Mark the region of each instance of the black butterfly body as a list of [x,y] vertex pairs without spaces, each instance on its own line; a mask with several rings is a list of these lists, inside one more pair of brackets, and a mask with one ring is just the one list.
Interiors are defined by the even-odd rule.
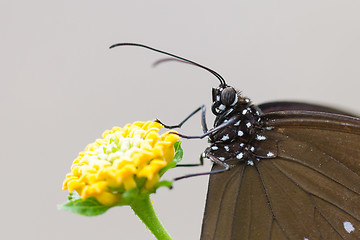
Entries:
[[[261,110],[256,106],[251,103],[249,99],[241,96],[240,93],[231,87],[227,86],[219,86],[219,88],[213,89],[213,97],[212,112],[217,116],[214,123],[214,128],[218,127],[223,124],[233,121],[233,123],[209,135],[209,141],[211,145],[204,152],[203,157],[215,156],[219,161],[225,161],[229,159],[236,159],[241,160],[249,158],[249,155],[254,155],[254,151],[255,149],[251,142],[255,139],[260,141],[263,136],[255,134],[262,128],[261,117],[260,119]],[[253,164],[252,160],[249,159],[249,164]],[[227,92],[228,94],[224,96],[223,92]]]
[[[227,109],[233,108],[232,113],[225,116],[226,110],[220,113],[213,107],[213,112],[218,115],[215,121],[214,128],[227,121],[234,115],[239,117],[235,120],[240,120],[240,125],[233,124],[210,135],[211,146],[204,151],[206,156],[212,155],[230,166],[228,171],[210,176],[208,193],[203,222],[201,239],[318,239],[360,239],[360,119],[346,114],[341,111],[315,105],[287,102],[269,103],[256,106],[236,92],[239,106],[227,106]],[[222,137],[239,130],[244,132],[243,136]],[[214,163],[213,171],[221,170],[223,166]],[[220,85],[219,90],[230,87]],[[215,101],[213,96],[213,105],[220,105]]]
[[213,89],[212,111],[216,116],[213,129],[208,130],[205,119],[205,106],[199,108],[178,125],[174,126],[163,125],[169,128],[179,127],[198,111],[202,109],[202,125],[204,134],[200,136],[192,136],[178,135],[187,139],[208,137],[210,145],[202,154],[202,158],[208,158],[215,163],[211,172],[187,175],[176,179],[207,174],[211,173],[209,183],[201,235],[201,240],[275,240],[360,239],[360,118],[339,110],[311,104],[290,102],[271,102],[257,106],[226,83],[218,73],[197,63],[175,55],[140,44],[128,43],[120,43],[111,47],[128,45],[142,47],[171,56],[179,61],[191,64],[207,70],[218,78],[220,82],[219,87]]

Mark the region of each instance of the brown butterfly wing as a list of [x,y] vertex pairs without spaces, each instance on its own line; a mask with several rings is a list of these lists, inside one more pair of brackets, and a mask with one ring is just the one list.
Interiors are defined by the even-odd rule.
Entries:
[[285,111],[307,111],[320,112],[324,112],[338,114],[355,117],[357,117],[357,116],[351,113],[331,107],[301,102],[283,101],[276,101],[274,102],[269,102],[258,105],[258,106],[262,111],[263,113],[267,113]]
[[360,238],[360,119],[329,113],[318,113],[302,111],[287,111],[266,114],[268,125],[274,127],[270,130],[264,130],[261,134],[266,136],[267,140],[259,143],[256,147],[257,152],[274,149],[275,158],[263,159],[252,166],[237,162],[230,172],[210,176],[208,195],[204,217],[201,239],[355,239]]
[[[208,195],[204,219],[201,239],[232,239],[234,234],[240,234],[245,239],[256,233],[250,227],[256,225],[251,223],[254,218],[259,217],[256,226],[258,229],[256,235],[259,239],[264,239],[269,232],[272,220],[272,215],[267,205],[267,200],[263,192],[263,188],[259,177],[256,172],[255,168],[249,168],[242,164],[232,168],[230,171],[220,174],[215,174],[210,176]],[[216,165],[214,165],[213,170],[220,168]],[[233,226],[239,229],[234,232]]]

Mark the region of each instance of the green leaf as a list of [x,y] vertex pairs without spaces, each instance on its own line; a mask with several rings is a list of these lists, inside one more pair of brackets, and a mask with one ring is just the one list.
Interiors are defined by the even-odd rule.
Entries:
[[141,199],[149,197],[150,193],[153,193],[143,189],[134,188],[126,191],[122,194],[122,198],[121,199],[116,205],[117,206],[132,205],[130,204],[138,199]]
[[163,168],[159,171],[159,175],[162,176],[165,172],[171,168],[174,168],[177,164],[178,163],[182,160],[183,155],[183,151],[181,147],[181,141],[177,141],[174,145],[175,152],[173,160],[167,166]]
[[175,153],[173,161],[175,161],[176,164],[182,160],[183,156],[183,149],[181,147],[181,141],[177,141],[174,145]]
[[168,180],[164,180],[159,182],[155,185],[154,190],[155,193],[157,189],[161,187],[169,187],[167,188],[172,189],[172,187],[173,181]]
[[95,216],[100,215],[104,213],[110,208],[109,206],[105,206],[99,203],[96,199],[92,197],[89,197],[84,200],[80,199],[72,200],[58,207],[60,208],[60,209],[86,216]]
[[122,205],[126,205],[127,204],[137,197],[139,194],[139,190],[138,188],[134,188],[129,190],[128,190],[123,193],[122,197],[123,197],[120,204]]

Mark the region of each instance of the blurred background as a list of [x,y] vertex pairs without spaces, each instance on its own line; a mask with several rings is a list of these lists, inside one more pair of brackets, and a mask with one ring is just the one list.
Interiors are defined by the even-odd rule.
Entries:
[[[1,0],[0,5],[0,94],[1,224],[0,239],[154,239],[151,234],[128,207],[117,207],[98,217],[88,218],[58,210],[57,205],[67,201],[67,192],[61,192],[62,182],[78,152],[101,135],[104,130],[135,121],[159,119],[168,124],[176,124],[201,104],[207,104],[209,126],[214,119],[211,114],[211,88],[218,85],[217,79],[204,70],[189,65],[171,62],[152,68],[152,63],[165,56],[140,48],[126,47],[109,50],[109,46],[118,42],[134,42],[146,44],[190,59],[216,70],[233,86],[257,103],[279,100],[297,100],[325,104],[360,113],[359,99],[360,79],[360,2],[355,0],[249,1],[217,1],[209,0],[187,1],[149,0],[131,1],[47,1],[43,0],[23,1]],[[176,182],[172,190],[161,189],[153,197],[154,207],[163,223],[174,239],[199,239],[207,188],[207,177],[197,177]],[[183,163],[197,162],[200,154],[207,145],[206,140],[184,140],[183,147],[185,152]],[[210,171],[211,164],[207,162],[204,167],[172,170],[163,177],[170,179],[188,173]],[[201,133],[200,116],[196,115],[180,132],[190,135]]]

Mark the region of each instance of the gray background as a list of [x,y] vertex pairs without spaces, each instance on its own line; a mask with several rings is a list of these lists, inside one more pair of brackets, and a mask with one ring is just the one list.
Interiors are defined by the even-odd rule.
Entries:
[[[240,89],[256,103],[287,99],[329,104],[359,113],[360,64],[360,2],[356,0],[246,1],[171,1],[167,0],[147,1],[11,1],[1,0],[0,5],[0,106],[1,210],[0,239],[153,239],[151,235],[127,207],[115,208],[100,217],[88,218],[57,210],[56,205],[66,201],[67,193],[61,191],[62,182],[78,152],[101,135],[104,130],[138,120],[150,120],[157,117],[170,124],[177,123],[198,106],[204,103],[209,107],[211,103],[211,87],[218,85],[217,80],[207,72],[189,65],[168,63],[152,69],[151,64],[164,56],[143,49],[129,48],[107,49],[112,44],[118,42],[139,42],[184,56],[216,70],[232,85]],[[199,239],[208,177],[198,177],[177,182],[173,190],[161,189],[153,198],[154,206],[165,226],[175,239]],[[184,163],[196,162],[200,153],[206,146],[206,140],[184,141]],[[210,169],[210,162],[196,169],[177,169],[164,176],[170,178],[192,172],[206,171]],[[200,117],[196,116],[181,132],[188,134],[201,133]],[[214,119],[208,110],[209,124]]]

